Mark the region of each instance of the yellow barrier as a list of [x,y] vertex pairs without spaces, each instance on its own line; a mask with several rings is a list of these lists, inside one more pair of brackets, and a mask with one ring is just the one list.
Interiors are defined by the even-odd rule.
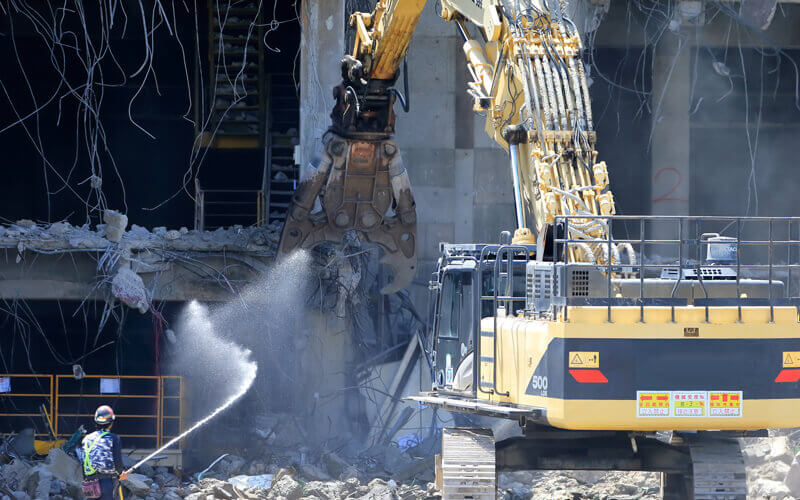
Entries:
[[[53,383],[54,377],[50,375],[24,374],[0,374],[0,378],[9,378],[11,392],[0,393],[0,433],[5,436],[25,428],[34,427],[37,437],[47,437],[46,426],[38,408],[44,403],[50,415],[53,415],[54,388]],[[30,421],[23,423],[23,418]],[[45,382],[47,387],[42,387]],[[19,392],[14,392],[17,387]]]
[[[157,448],[182,431],[183,409],[182,399],[183,389],[182,378],[178,376],[122,376],[88,375],[78,381],[71,375],[55,375],[54,418],[55,434],[59,437],[67,437],[82,424],[90,427],[95,408],[102,404],[111,405],[116,415],[114,431],[123,438],[125,447],[144,448]],[[119,393],[100,393],[101,379],[119,379]]]

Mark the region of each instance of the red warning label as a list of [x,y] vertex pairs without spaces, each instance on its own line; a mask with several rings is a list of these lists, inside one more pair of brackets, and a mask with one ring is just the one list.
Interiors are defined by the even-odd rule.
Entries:
[[669,416],[670,412],[670,392],[637,392],[637,415],[641,417],[658,417]]
[[742,391],[735,392],[709,392],[709,416],[726,417],[740,417],[742,413]]

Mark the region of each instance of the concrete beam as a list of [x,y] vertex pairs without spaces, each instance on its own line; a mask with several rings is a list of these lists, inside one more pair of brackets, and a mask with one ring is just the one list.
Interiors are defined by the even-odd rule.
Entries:
[[[273,258],[255,256],[242,253],[230,253],[222,254],[195,252],[159,254],[150,251],[132,256],[132,269],[141,276],[154,301],[227,301],[246,285],[259,279],[271,265]],[[101,254],[92,251],[74,252],[67,254],[33,254],[27,251],[28,260],[16,263],[14,259],[0,259],[0,299],[49,300],[104,300],[112,297],[110,290],[110,277],[97,272],[97,262]]]

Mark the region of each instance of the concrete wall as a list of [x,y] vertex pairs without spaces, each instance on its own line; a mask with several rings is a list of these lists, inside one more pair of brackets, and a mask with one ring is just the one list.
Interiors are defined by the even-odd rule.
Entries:
[[436,11],[435,2],[430,2],[426,7],[408,53],[411,105],[409,114],[398,111],[396,139],[401,148],[416,198],[418,217],[418,273],[410,292],[417,307],[423,310],[427,300],[427,282],[439,255],[438,242],[497,241],[500,230],[513,229],[514,220],[510,173],[506,153],[483,133],[484,119],[472,112],[472,99],[466,93],[467,72],[460,36],[455,25],[442,20]]

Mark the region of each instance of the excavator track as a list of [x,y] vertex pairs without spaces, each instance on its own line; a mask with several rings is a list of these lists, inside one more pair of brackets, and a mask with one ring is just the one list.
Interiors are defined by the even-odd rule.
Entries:
[[733,438],[702,435],[696,436],[673,436],[671,443],[687,450],[691,461],[691,473],[686,475],[678,474],[662,474],[662,494],[664,500],[745,500],[747,496],[746,469],[738,440]]
[[495,499],[496,492],[495,442],[491,429],[469,428],[444,428],[443,432],[442,449],[442,500],[457,499]]
[[747,495],[746,472],[745,466],[738,440],[733,438],[705,438],[689,443],[692,462],[694,500],[745,500]]

